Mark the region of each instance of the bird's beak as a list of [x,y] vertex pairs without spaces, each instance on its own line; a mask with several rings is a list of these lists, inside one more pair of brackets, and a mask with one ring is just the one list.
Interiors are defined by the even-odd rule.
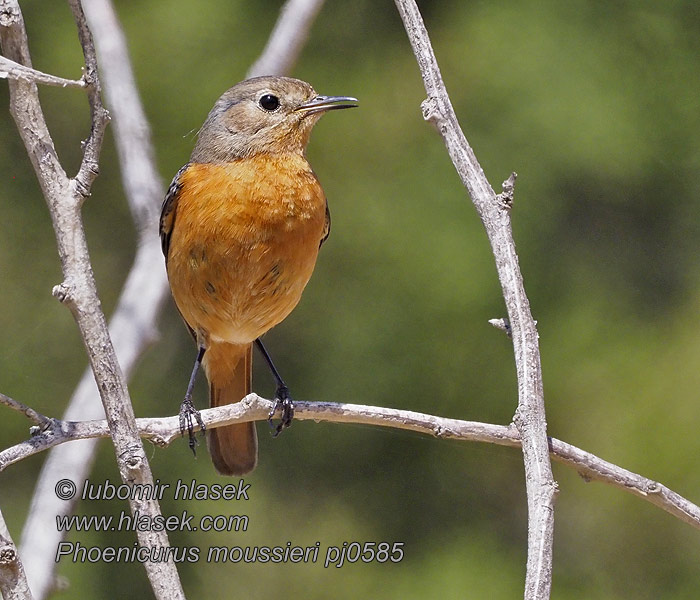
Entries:
[[358,100],[352,97],[338,96],[318,96],[296,108],[293,112],[300,112],[307,115],[332,110],[358,107]]

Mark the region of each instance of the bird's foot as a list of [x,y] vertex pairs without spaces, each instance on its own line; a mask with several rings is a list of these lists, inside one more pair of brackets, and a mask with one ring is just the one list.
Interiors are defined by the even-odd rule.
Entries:
[[189,447],[196,456],[196,450],[197,442],[194,430],[194,425],[195,421],[199,426],[203,435],[206,428],[201,416],[200,412],[195,406],[190,395],[186,395],[180,407],[179,418],[180,432],[183,437],[186,430],[188,434],[188,443]]
[[[277,387],[275,398],[275,403],[273,408],[268,415],[268,422],[272,430],[273,437],[277,437],[283,430],[291,425],[294,415],[294,402],[286,385],[282,384]],[[280,424],[274,425],[273,420],[278,409],[282,410]]]

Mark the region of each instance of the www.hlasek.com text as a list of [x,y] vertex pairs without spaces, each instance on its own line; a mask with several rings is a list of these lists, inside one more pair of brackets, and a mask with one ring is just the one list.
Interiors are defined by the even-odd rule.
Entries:
[[62,532],[79,531],[152,531],[157,532],[194,531],[236,532],[248,530],[249,520],[248,515],[204,515],[198,518],[186,510],[174,515],[153,515],[142,514],[137,510],[133,515],[126,511],[120,511],[119,516],[109,515],[56,515],[57,530]]

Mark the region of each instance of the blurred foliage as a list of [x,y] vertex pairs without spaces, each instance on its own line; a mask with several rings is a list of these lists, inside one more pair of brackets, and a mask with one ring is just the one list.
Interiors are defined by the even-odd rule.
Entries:
[[[699,501],[700,276],[700,5],[695,1],[462,1],[421,3],[449,92],[463,126],[494,188],[514,170],[519,174],[513,220],[526,285],[540,332],[550,434],[664,483],[693,500]],[[423,84],[392,2],[327,0],[293,75],[311,81],[320,93],[356,95],[362,108],[326,116],[314,132],[308,155],[329,197],[334,227],[301,304],[286,321],[266,338],[297,399],[346,401],[396,407],[473,420],[509,423],[517,398],[511,344],[486,321],[505,312],[486,237],[437,134],[420,119]],[[251,524],[247,533],[172,534],[173,545],[340,545],[345,541],[406,542],[401,564],[297,565],[183,564],[180,571],[189,597],[226,598],[233,587],[247,598],[513,598],[521,595],[526,551],[526,511],[521,457],[512,449],[435,440],[420,435],[368,427],[298,422],[274,441],[261,426],[261,458],[247,503],[162,501],[165,513],[248,514]],[[38,185],[7,109],[7,85],[0,85],[0,313],[2,321],[1,390],[49,415],[60,416],[87,362],[71,316],[49,293],[61,277],[49,220]],[[281,1],[117,1],[165,181],[187,160],[197,130],[218,95],[241,78],[261,50],[277,16]],[[688,598],[698,595],[698,532],[634,497],[600,484],[585,484],[573,471],[554,465],[561,490],[556,508],[554,598]],[[108,136],[94,192],[83,211],[103,305],[110,314],[133,255],[135,234],[123,196],[113,144]],[[161,321],[162,339],[147,352],[130,388],[138,415],[175,414],[195,351],[171,304]],[[68,8],[62,2],[23,1],[35,67],[62,76],[79,77],[81,57]],[[151,596],[139,564],[74,564],[63,560],[58,572],[70,579],[69,597]],[[81,91],[41,88],[45,109],[62,160],[75,170],[89,122]],[[1,474],[0,505],[17,539],[42,457],[35,457]],[[218,482],[204,451],[194,461],[184,442],[151,451],[155,476],[173,484],[178,479]],[[26,438],[28,422],[6,409],[0,427],[3,448]],[[92,479],[118,481],[111,445],[104,440]],[[133,534],[72,534],[82,545],[133,545]],[[80,514],[117,514],[126,503],[83,502]],[[257,361],[256,390],[270,394],[269,376]],[[202,381],[197,402],[206,404]]]

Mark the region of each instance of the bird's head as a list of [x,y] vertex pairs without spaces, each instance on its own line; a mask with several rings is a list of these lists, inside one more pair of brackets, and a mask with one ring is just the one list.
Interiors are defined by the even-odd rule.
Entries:
[[304,153],[312,128],[322,114],[330,110],[354,107],[358,105],[356,98],[341,96],[321,96],[307,83],[296,79],[274,76],[264,76],[242,81],[225,92],[216,102],[199,132],[197,143],[192,154],[191,161],[200,163],[225,162],[261,154],[276,154],[289,152]]

